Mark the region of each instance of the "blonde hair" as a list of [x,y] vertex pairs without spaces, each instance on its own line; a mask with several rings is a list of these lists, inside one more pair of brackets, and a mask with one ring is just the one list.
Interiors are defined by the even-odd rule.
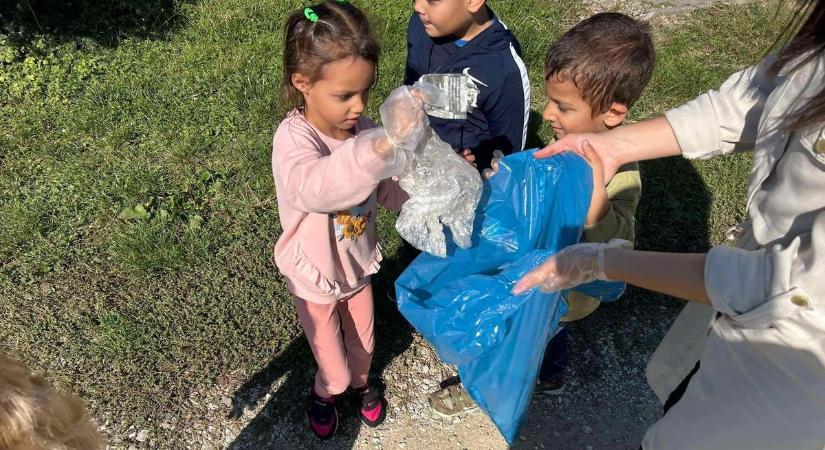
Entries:
[[29,450],[87,450],[103,448],[103,441],[84,409],[82,402],[76,397],[58,392],[43,378],[34,374],[24,366],[0,353],[0,449]]

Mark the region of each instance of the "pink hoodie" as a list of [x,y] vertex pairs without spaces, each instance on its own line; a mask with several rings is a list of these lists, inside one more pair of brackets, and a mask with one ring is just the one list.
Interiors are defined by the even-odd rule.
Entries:
[[278,126],[273,141],[272,165],[280,220],[283,231],[274,248],[274,258],[292,293],[310,302],[328,304],[348,298],[368,284],[371,275],[378,271],[382,257],[376,236],[375,223],[378,203],[389,209],[399,210],[408,197],[395,181],[388,179],[380,180],[390,174],[399,174],[403,170],[404,158],[385,159],[372,150],[373,139],[357,134],[377,126],[370,120],[362,116],[356,126],[356,137],[342,141],[324,135],[307,121],[298,110],[293,110]]

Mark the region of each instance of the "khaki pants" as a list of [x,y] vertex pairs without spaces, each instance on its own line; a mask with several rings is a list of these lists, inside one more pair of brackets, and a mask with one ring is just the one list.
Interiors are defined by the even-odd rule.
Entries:
[[596,310],[601,302],[598,299],[585,295],[575,291],[569,291],[567,295],[568,307],[568,313],[559,320],[562,322],[572,322],[586,317]]

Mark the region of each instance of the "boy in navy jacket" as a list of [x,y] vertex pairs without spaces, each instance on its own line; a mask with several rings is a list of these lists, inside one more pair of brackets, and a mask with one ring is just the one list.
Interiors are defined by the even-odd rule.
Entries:
[[522,150],[525,144],[530,108],[530,87],[526,67],[520,56],[520,45],[513,34],[494,14],[484,0],[414,0],[414,11],[407,31],[408,45],[405,84],[412,84],[425,74],[465,74],[477,91],[474,108],[463,118],[436,117],[430,114],[430,124],[439,137],[458,151],[471,150],[480,171],[489,167],[493,151],[499,150],[506,154]]
[[[530,110],[530,87],[526,67],[520,56],[520,45],[513,34],[494,14],[484,0],[415,0],[407,34],[408,44],[405,84],[410,85],[426,74],[463,74],[459,89],[452,90],[454,96],[459,91],[466,94],[473,106],[466,114],[452,114],[452,110],[434,111],[428,109],[430,124],[439,137],[472,162],[472,158],[466,151],[472,152],[479,171],[489,168],[495,149],[507,154],[524,149]],[[455,384],[430,395],[430,402],[437,415],[450,416],[476,407],[465,391]],[[454,77],[444,77],[456,81]]]

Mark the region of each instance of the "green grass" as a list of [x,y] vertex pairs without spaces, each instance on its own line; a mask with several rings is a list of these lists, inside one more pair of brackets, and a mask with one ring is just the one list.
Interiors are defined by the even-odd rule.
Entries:
[[[145,1],[130,9],[125,1],[111,18],[103,8],[91,9],[101,17],[82,16],[51,31],[32,24],[19,10],[0,34],[0,339],[3,348],[89,400],[98,418],[130,413],[136,422],[157,423],[158,412],[195,408],[183,400],[236,370],[248,378],[301,335],[288,293],[269,256],[280,231],[270,170],[270,141],[284,106],[278,103],[282,22],[288,11],[303,2],[207,0],[179,3]],[[771,44],[781,24],[774,6],[749,5],[700,11],[678,22],[655,27],[659,64],[650,87],[633,112],[634,121],[651,117],[721,83],[729,74],[756,61]],[[743,218],[744,188],[750,161],[745,155],[709,162],[660,161],[643,165],[645,195],[639,213],[640,246],[651,249],[702,250],[722,240],[722,231]],[[575,0],[495,2],[499,14],[521,40],[533,87],[534,109],[540,112],[544,98],[540,72],[544,53],[551,40],[573,24],[582,7]],[[379,80],[366,113],[374,118],[384,96],[402,81],[409,0],[363,0],[383,45]],[[391,268],[379,283],[385,288],[402,266],[395,262],[400,242],[393,228],[393,215],[383,211],[379,217],[380,236]],[[535,140],[549,138],[549,129],[541,126]]]

